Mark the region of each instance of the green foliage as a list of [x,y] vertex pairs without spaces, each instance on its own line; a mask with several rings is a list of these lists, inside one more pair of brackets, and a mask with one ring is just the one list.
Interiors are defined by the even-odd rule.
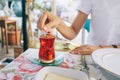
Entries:
[[38,9],[42,11],[46,10],[50,12],[52,11],[52,7],[46,7],[42,8],[39,4],[34,3],[34,8]]

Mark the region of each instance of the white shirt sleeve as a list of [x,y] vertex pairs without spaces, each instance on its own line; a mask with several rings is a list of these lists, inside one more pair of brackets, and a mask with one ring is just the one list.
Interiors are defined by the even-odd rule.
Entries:
[[89,14],[91,11],[92,5],[92,1],[90,0],[80,0],[78,4],[78,6],[77,10],[81,11],[87,14]]

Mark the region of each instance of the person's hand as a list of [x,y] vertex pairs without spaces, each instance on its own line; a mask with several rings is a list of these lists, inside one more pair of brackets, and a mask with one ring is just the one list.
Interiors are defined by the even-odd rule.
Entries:
[[77,47],[70,52],[70,53],[75,54],[88,55],[92,54],[92,52],[96,50],[102,48],[98,46],[88,45],[83,45],[78,47]]
[[47,11],[44,11],[43,16],[42,14],[37,23],[37,26],[40,30],[48,32],[53,28],[57,28],[55,27],[61,23],[61,19],[58,17],[52,14]]

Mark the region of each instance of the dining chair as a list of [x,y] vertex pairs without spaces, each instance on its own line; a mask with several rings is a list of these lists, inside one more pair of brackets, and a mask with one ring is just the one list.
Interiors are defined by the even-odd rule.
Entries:
[[8,24],[11,24],[15,26],[15,33],[16,45],[18,43],[17,40],[17,31],[16,20],[9,20],[5,18],[6,19],[2,18],[1,17],[0,21],[1,35],[1,47],[4,47],[4,37],[5,37],[6,51],[7,54],[8,52],[8,28],[7,30]]

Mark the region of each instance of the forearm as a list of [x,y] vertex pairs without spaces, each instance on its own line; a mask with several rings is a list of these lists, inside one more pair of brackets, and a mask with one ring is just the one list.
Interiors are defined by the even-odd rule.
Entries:
[[79,11],[75,19],[70,27],[69,28],[66,24],[61,21],[62,22],[58,25],[57,26],[59,27],[56,27],[59,32],[66,38],[71,40],[72,39],[76,37],[82,27],[86,20],[88,15],[84,13]]
[[63,22],[61,24],[57,25],[57,28],[56,28],[62,35],[64,37],[67,39],[71,40],[76,37],[77,33],[76,35],[76,32],[72,27],[68,26]]
[[104,46],[100,45],[101,48],[120,48],[120,45],[114,45]]

